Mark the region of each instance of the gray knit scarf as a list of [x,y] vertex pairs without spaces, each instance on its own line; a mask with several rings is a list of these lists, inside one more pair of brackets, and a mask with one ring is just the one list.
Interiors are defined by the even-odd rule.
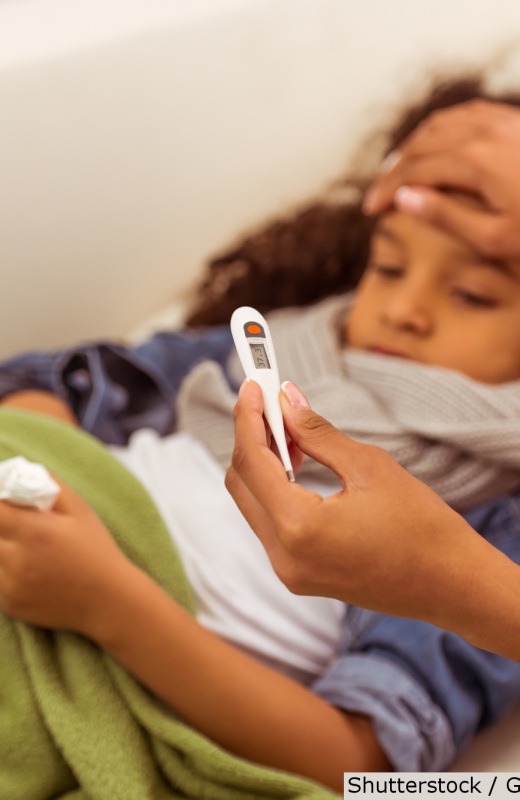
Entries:
[[[426,483],[456,509],[464,510],[520,486],[520,380],[497,385],[482,384],[452,370],[424,365],[411,361],[341,348],[338,323],[343,324],[354,296],[350,295],[327,300],[309,308],[277,311],[269,314],[269,323],[276,349],[281,380],[292,380],[305,393],[315,411],[331,421],[336,427],[356,440],[384,447],[412,474]],[[179,429],[192,434],[203,443],[225,468],[229,464],[234,444],[233,413],[236,395],[230,390],[219,365],[209,361],[198,366],[183,383],[179,400]],[[228,366],[239,384],[244,376],[237,357],[233,352]],[[301,471],[316,475],[326,468],[308,459]]]

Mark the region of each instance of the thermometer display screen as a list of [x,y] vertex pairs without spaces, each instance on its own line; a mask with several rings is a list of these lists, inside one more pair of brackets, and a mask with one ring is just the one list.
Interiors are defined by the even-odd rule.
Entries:
[[249,343],[250,345],[252,355],[254,364],[256,369],[271,369],[265,346],[263,344],[255,343]]

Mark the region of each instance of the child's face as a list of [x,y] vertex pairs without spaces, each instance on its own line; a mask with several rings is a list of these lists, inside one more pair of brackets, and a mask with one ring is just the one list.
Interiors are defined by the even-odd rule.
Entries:
[[356,300],[347,323],[347,344],[352,347],[411,359],[422,363],[455,369],[476,380],[488,383],[498,383],[520,378],[520,276],[501,263],[481,258],[461,241],[401,211],[393,211],[380,219],[372,238],[369,261],[356,295]]

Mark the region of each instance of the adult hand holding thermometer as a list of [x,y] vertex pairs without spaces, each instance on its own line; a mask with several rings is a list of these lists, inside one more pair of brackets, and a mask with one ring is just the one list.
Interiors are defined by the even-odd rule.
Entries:
[[290,481],[295,482],[294,473],[286,442],[283,418],[279,401],[280,381],[274,347],[269,329],[265,319],[259,312],[250,307],[245,306],[236,309],[231,318],[231,331],[239,357],[247,378],[251,379],[258,383],[262,390],[264,401],[264,412],[279,452],[282,461]]

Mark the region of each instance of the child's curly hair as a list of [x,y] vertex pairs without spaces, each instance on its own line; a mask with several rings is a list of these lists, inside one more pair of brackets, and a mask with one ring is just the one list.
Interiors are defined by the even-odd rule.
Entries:
[[[197,292],[197,301],[185,324],[194,327],[227,323],[236,307],[252,304],[263,313],[275,308],[306,305],[331,295],[347,291],[355,287],[364,270],[375,220],[365,215],[362,210],[362,196],[370,180],[351,175],[336,185],[343,187],[343,199],[325,197],[285,218],[277,219],[240,241],[237,246],[210,262],[205,276]],[[486,99],[520,106],[520,92],[496,94],[486,90],[482,75],[437,81],[424,100],[407,108],[387,135],[385,153],[391,152],[433,111],[474,99]]]

